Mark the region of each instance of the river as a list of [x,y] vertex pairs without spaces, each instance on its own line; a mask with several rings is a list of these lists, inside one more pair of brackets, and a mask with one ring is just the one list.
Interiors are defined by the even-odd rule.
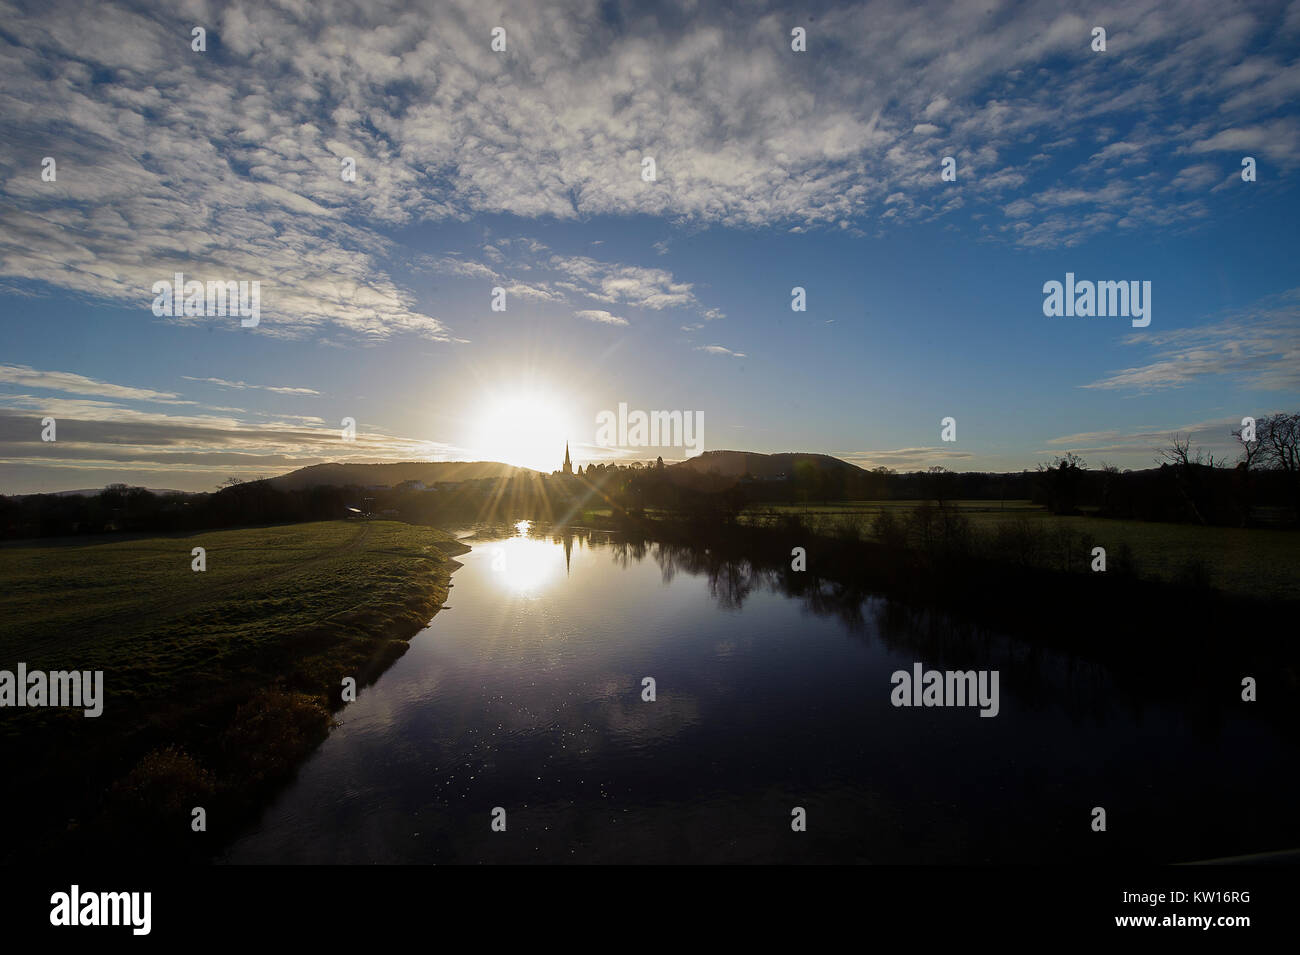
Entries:
[[[950,863],[1176,861],[1294,847],[1300,840],[1294,816],[1296,746],[1253,715],[1231,692],[1211,706],[1182,704],[1114,677],[1107,668],[926,614],[909,613],[878,597],[846,597],[827,584],[793,597],[752,567],[657,545],[634,548],[597,532],[553,536],[522,524],[504,536],[478,535],[455,574],[448,607],[412,640],[410,650],[339,715],[342,722],[223,859],[229,863],[776,862]],[[1000,700],[991,719],[972,706],[895,707],[891,674],[925,668],[998,670]],[[1106,831],[1094,830],[1095,807],[1106,810]],[[646,677],[654,679],[654,701],[644,699]]]

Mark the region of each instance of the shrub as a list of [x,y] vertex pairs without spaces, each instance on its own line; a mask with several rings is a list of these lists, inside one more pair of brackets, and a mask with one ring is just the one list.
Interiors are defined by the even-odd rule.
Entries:
[[875,518],[872,524],[872,533],[876,541],[883,547],[892,552],[901,552],[907,548],[907,529],[890,509],[884,509]]
[[150,812],[177,812],[187,808],[213,791],[214,783],[211,775],[198,764],[196,760],[179,747],[169,745],[147,753],[126,776],[113,785],[112,792],[114,799],[132,808]]

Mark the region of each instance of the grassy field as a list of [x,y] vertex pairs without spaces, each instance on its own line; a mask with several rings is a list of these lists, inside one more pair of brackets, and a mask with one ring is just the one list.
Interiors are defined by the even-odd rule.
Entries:
[[[1061,531],[1077,533],[1106,548],[1109,559],[1126,543],[1131,549],[1137,575],[1172,581],[1185,571],[1189,561],[1202,560],[1210,585],[1227,592],[1253,596],[1294,598],[1300,594],[1300,534],[1277,529],[1205,527],[1195,525],[1114,520],[1085,516],[1058,516],[1028,501],[980,501],[948,501],[968,518],[976,535],[992,535],[1003,525],[1025,523],[1050,535]],[[882,511],[892,510],[901,518],[922,501],[873,501],[802,505],[758,505],[742,513],[741,522],[759,525],[772,524],[789,515],[799,515],[807,526],[828,534],[858,533],[865,540],[872,539],[872,523]]]
[[[286,775],[327,732],[345,675],[364,685],[406,649],[406,643],[446,601],[453,554],[467,549],[437,530],[393,522],[329,522],[133,540],[14,544],[0,547],[0,668],[104,670],[104,714],[95,720],[66,709],[6,709],[0,737],[30,757],[27,780],[45,778],[58,794],[60,777],[71,764],[80,780],[108,793],[98,806],[68,806],[67,812],[121,817],[125,808],[156,822],[156,811],[170,812],[192,798],[235,805],[252,801],[254,791]],[[191,569],[195,546],[206,550],[206,572]]]
[[[188,676],[211,678],[214,668],[306,631],[338,624],[366,628],[359,615],[371,616],[373,624],[404,608],[421,587],[431,586],[448,557],[436,547],[438,532],[393,522],[327,522],[108,543],[0,546],[0,577],[7,585],[0,593],[0,661],[24,660],[32,668],[106,669],[116,700],[150,696]],[[191,550],[205,548],[207,571],[193,572]]]

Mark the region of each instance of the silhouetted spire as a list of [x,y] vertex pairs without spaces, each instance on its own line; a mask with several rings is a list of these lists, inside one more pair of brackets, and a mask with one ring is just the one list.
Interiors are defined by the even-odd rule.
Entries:
[[563,466],[563,473],[567,475],[572,475],[572,468],[568,444],[566,440],[565,456]]

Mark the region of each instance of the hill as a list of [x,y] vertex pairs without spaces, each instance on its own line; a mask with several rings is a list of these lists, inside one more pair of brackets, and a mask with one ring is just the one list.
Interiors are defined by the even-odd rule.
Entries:
[[817,471],[839,472],[861,474],[864,469],[826,454],[794,452],[768,454],[726,450],[706,451],[706,452],[673,465],[672,468],[700,474],[711,474],[723,477],[739,478],[747,475],[762,479],[788,478],[794,476],[797,467],[809,467]]
[[520,476],[537,473],[530,470],[495,462],[399,462],[401,463],[353,464],[330,463],[310,466],[267,480],[268,484],[279,490],[295,490],[321,486],[394,486],[404,481],[415,480],[428,484]]
[[[42,494],[46,494],[57,497],[94,497],[108,489],[105,487],[97,488],[81,489],[46,492],[32,492],[28,494],[8,495],[15,498],[32,497]],[[162,488],[147,488],[141,488],[154,495],[161,496],[169,496],[174,495],[186,497],[202,492],[186,491]],[[129,490],[138,490],[134,486]]]

